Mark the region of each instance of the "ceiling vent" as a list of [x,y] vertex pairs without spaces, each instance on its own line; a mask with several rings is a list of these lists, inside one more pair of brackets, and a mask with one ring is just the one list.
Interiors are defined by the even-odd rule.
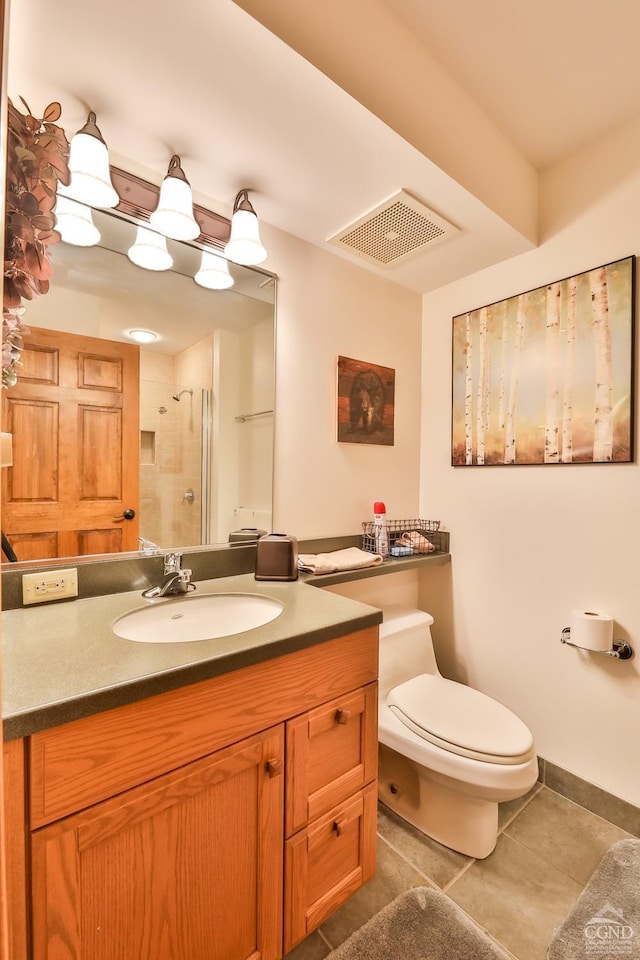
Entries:
[[419,251],[436,244],[458,232],[457,228],[404,191],[400,191],[352,224],[342,230],[328,241],[346,251],[355,253],[374,264],[387,267],[392,267]]

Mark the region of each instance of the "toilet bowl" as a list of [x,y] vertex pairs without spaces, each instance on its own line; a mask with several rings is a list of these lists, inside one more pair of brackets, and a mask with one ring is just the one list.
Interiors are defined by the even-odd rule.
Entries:
[[434,618],[423,611],[394,607],[385,609],[380,632],[379,699],[379,800],[431,838],[461,853],[480,859],[489,855],[496,846],[498,825],[498,803],[521,797],[535,784],[539,773],[531,732],[507,707],[473,688],[443,678],[438,671],[430,630]]

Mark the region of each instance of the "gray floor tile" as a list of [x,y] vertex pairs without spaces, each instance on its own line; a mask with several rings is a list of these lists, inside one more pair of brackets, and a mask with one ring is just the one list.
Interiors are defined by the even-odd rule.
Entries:
[[403,892],[415,886],[428,886],[427,881],[382,840],[378,840],[377,851],[377,875],[362,888],[321,926],[322,933],[329,943],[335,948],[376,913]]
[[542,784],[537,781],[532,788],[523,796],[510,801],[499,804],[498,821],[498,829],[501,830],[508,821],[530,801],[532,797],[542,789]]
[[313,932],[284,957],[283,960],[323,960],[331,951],[322,938],[317,932]]
[[630,834],[561,796],[544,787],[540,792],[506,829],[507,834],[532,850],[555,867],[582,884],[586,883],[610,845],[622,839],[631,838]]
[[378,812],[378,834],[393,848],[419,871],[429,878],[436,885],[442,889],[471,859],[440,844],[425,835],[384,806],[379,803]]
[[546,949],[553,934],[574,904],[583,886],[554,867],[541,857],[506,834],[502,834],[492,855],[485,860],[477,861],[448,889],[447,894],[519,960],[544,960]]

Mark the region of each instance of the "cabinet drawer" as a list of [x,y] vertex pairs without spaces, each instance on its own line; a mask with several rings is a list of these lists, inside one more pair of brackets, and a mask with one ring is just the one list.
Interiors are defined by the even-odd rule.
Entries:
[[285,846],[285,919],[284,952],[288,951],[320,924],[368,880],[373,877],[375,870],[377,791],[376,783],[371,783],[353,797],[337,806],[323,817],[286,841]]
[[377,767],[377,682],[332,700],[287,722],[286,729],[286,800],[285,833],[289,836],[357,791],[376,777]]

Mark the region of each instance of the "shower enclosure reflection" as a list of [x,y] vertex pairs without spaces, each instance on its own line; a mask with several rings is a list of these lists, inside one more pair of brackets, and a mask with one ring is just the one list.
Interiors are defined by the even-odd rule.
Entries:
[[140,536],[157,544],[178,544],[182,546],[194,546],[206,542],[209,511],[209,470],[208,441],[210,425],[211,390],[144,378],[153,372],[153,364],[144,362],[145,369],[140,380]]

